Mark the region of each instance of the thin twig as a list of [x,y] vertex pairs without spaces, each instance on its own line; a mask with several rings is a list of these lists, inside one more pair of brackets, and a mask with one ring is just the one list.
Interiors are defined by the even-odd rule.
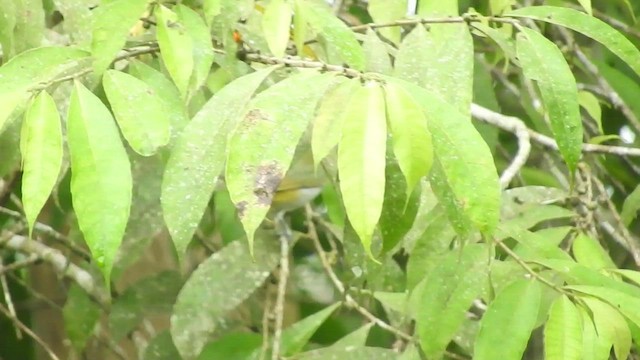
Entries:
[[[7,308],[9,312],[12,319],[18,319],[17,315],[8,284],[5,274],[1,272],[0,277],[0,285],[2,285],[5,302],[7,304]],[[22,339],[22,335],[19,328],[17,326],[15,329],[17,339]],[[2,257],[0,257],[0,268],[4,268]]]
[[48,355],[52,360],[60,360],[59,358],[49,346],[27,326],[23,323],[17,318],[12,317],[10,311],[0,304],[0,312],[1,312],[14,323],[14,325],[25,333],[41,346]]
[[283,214],[282,212],[277,215],[275,220],[279,225],[279,238],[281,251],[280,256],[280,265],[278,287],[276,302],[274,307],[275,319],[273,343],[271,356],[272,360],[279,360],[280,358],[284,313],[284,306],[286,295],[287,282],[289,275],[289,243],[291,238],[289,229],[283,218]]
[[[16,270],[33,265],[41,260],[37,255],[31,254],[26,259],[18,261],[13,262],[7,265],[0,266],[0,275]],[[0,261],[1,263],[1,258]]]
[[291,67],[320,69],[326,71],[338,72],[348,77],[353,78],[359,77],[363,75],[363,73],[357,70],[342,66],[328,64],[318,61],[300,59],[300,58],[289,56],[283,58],[259,54],[260,53],[248,53],[246,56],[246,60],[250,62],[256,62],[271,65],[283,65]]
[[426,18],[402,19],[384,23],[370,23],[349,27],[353,31],[364,31],[370,28],[374,29],[390,27],[398,27],[416,25],[420,24],[424,25],[433,24],[439,24],[466,23],[487,21],[497,23],[518,24],[519,20],[515,18],[488,16],[482,16],[475,14],[464,14],[461,16],[435,17]]

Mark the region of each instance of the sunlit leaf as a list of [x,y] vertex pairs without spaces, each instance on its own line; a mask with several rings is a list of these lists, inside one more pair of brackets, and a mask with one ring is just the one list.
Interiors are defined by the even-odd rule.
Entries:
[[305,14],[304,10],[303,5],[300,1],[296,0],[294,3],[294,13],[293,26],[294,24],[293,32],[294,42],[296,47],[296,51],[299,56],[302,56],[304,52],[304,45],[306,38],[309,24],[305,18]]
[[210,199],[225,162],[227,141],[229,134],[235,127],[240,119],[241,112],[257,88],[275,68],[271,67],[239,78],[226,86],[212,97],[185,128],[173,149],[164,173],[161,199],[164,218],[180,258],[186,249]]
[[336,348],[359,347],[365,346],[368,337],[371,329],[374,325],[374,322],[370,322],[350,333],[346,335],[330,346]]
[[573,240],[572,249],[573,255],[577,262],[591,268],[596,269],[616,268],[616,266],[606,251],[597,240],[590,237],[585,234],[581,233]]
[[386,44],[380,39],[375,31],[370,28],[367,32],[363,45],[366,61],[366,71],[371,72],[375,72],[385,74],[391,74],[392,68],[391,60],[388,53]]
[[578,102],[576,83],[570,68],[557,46],[538,32],[527,28],[522,28],[517,37],[517,49],[519,57],[525,76],[536,81],[541,93],[542,101],[551,123],[551,128],[557,142],[559,149],[571,172],[575,171],[576,167],[581,155],[583,131]]
[[637,217],[637,213],[640,208],[640,184],[630,193],[624,201],[620,215],[621,219],[626,226],[629,226],[633,220]]
[[237,241],[233,242],[211,256],[199,265],[186,282],[178,295],[171,318],[171,332],[173,340],[183,358],[190,359],[196,358],[215,331],[224,326],[224,317],[232,310],[239,305],[259,287],[267,278],[279,260],[278,242],[273,234],[261,233],[254,245],[254,257],[248,256],[249,250],[245,241]]
[[[501,291],[488,307],[480,322],[480,329],[475,343],[473,360],[493,360],[497,359],[514,360],[521,359],[535,325],[541,299],[541,289],[537,281],[521,279],[514,282]],[[507,328],[509,336],[504,336]]]
[[582,316],[583,330],[582,338],[583,336],[582,352],[583,360],[608,360],[611,348],[611,343],[604,339],[597,331],[593,321],[587,309],[583,307],[579,307],[579,310]]
[[602,117],[600,104],[596,96],[590,92],[586,91],[578,91],[578,98],[580,106],[591,116],[597,124],[599,130],[602,135],[604,132],[602,125]]
[[166,145],[170,139],[170,121],[164,108],[153,89],[144,82],[130,75],[114,70],[108,70],[103,77],[103,86],[113,112],[124,137],[135,152],[145,156],[149,156],[155,154],[161,146]]
[[193,73],[191,76],[189,84],[189,95],[192,96],[205,82],[209,74],[214,58],[214,54],[211,39],[210,31],[199,14],[190,8],[179,3],[177,6],[173,8],[177,15],[180,23],[184,26],[186,32],[191,39],[193,59]]
[[640,50],[622,34],[603,21],[576,10],[566,7],[542,6],[532,6],[518,9],[505,14],[509,16],[525,17],[566,27],[598,41],[628,64],[636,73],[640,75]]
[[455,251],[449,252],[435,267],[415,289],[411,300],[419,336],[422,349],[429,358],[440,358],[464,321],[468,309],[474,299],[478,297],[486,283],[487,271],[487,247],[480,245],[468,245],[459,252]]
[[571,285],[565,287],[568,289],[593,296],[605,301],[615,308],[627,318],[638,326],[640,323],[640,298],[635,297],[618,290],[606,287],[586,285]]
[[311,26],[314,32],[323,37],[327,45],[333,48],[339,55],[342,60],[351,67],[358,70],[364,70],[365,66],[365,60],[364,53],[354,34],[343,21],[333,15],[329,8],[321,3],[310,0],[295,0],[299,6],[295,11],[302,10],[304,18]]
[[[368,3],[368,11],[375,23],[387,23],[401,19],[405,17],[407,13],[407,0],[370,0]],[[397,26],[388,27],[379,29],[380,34],[389,40],[396,44],[400,43],[401,35],[401,28]]]
[[359,84],[357,81],[349,80],[343,77],[337,77],[338,81],[336,85],[328,90],[326,95],[320,101],[313,124],[311,143],[315,167],[317,168],[320,163],[339,142],[342,134],[342,127],[345,114],[343,104],[348,103],[348,101],[358,88]]
[[93,68],[95,78],[99,78],[106,69],[107,69],[118,52],[125,44],[129,31],[139,19],[147,6],[148,0],[115,0],[99,6],[93,11],[93,20],[92,41],[91,48],[94,59]]
[[225,359],[240,359],[247,360],[257,358],[255,355],[255,349],[259,349],[263,341],[262,336],[255,333],[228,333],[205,346],[197,359],[200,360]]
[[227,186],[231,198],[235,205],[251,246],[253,235],[269,210],[275,192],[289,167],[300,138],[311,120],[318,100],[325,91],[332,79],[332,75],[326,75],[313,72],[305,72],[293,75],[262,92],[250,101],[238,126],[229,140],[225,174]]
[[273,55],[277,57],[282,57],[285,53],[289,39],[290,25],[291,27],[292,10],[289,2],[282,0],[272,0],[267,6],[263,15],[262,24],[265,38]]
[[32,234],[34,224],[42,208],[45,204],[55,185],[61,168],[63,156],[63,142],[60,118],[54,100],[48,93],[43,91],[36,97],[27,110],[23,124],[20,138],[23,167],[22,184],[22,199],[26,218],[29,225],[29,233]]
[[[617,309],[613,307],[609,304],[598,299],[589,297],[581,297],[581,300],[586,304],[593,315],[593,320],[598,336],[604,344],[607,356],[611,347],[613,344],[614,351],[618,359],[625,359],[628,357],[632,343],[632,339],[630,331],[626,321]],[[604,356],[604,349],[601,350]]]
[[206,24],[210,26],[214,18],[221,13],[222,0],[203,0],[203,6],[204,16]]
[[387,132],[383,89],[376,82],[371,82],[357,90],[347,107],[338,152],[338,165],[341,191],[346,212],[350,222],[361,241],[368,255],[372,258],[371,245],[372,237],[380,216],[384,200],[386,151]]
[[580,360],[582,353],[582,320],[581,315],[578,309],[566,295],[561,295],[552,304],[544,331],[544,339],[545,359],[552,360]]
[[35,47],[41,46],[44,40],[45,28],[45,13],[41,0],[22,0],[20,1],[14,1],[15,7],[15,26],[13,30],[13,40],[14,50],[16,54]]
[[122,142],[114,119],[101,101],[80,83],[76,83],[69,107],[67,126],[67,136],[72,170],[71,189],[74,210],[77,216],[80,228],[96,262],[103,273],[108,285],[111,269],[118,248],[122,240],[129,215],[132,193],[132,180],[129,160]]
[[387,118],[389,124],[393,146],[394,154],[405,177],[407,185],[406,191],[407,201],[422,177],[426,176],[431,168],[433,160],[433,149],[431,135],[427,127],[427,120],[423,111],[410,95],[400,86],[388,83],[385,87],[385,95]]
[[183,23],[179,22],[178,15],[160,4],[156,9],[157,25],[157,38],[160,49],[162,59],[167,70],[183,97],[186,98],[189,86],[191,75],[194,69],[193,47],[194,47],[192,40],[187,28]]
[[282,339],[282,354],[286,356],[295,354],[301,351],[315,332],[334,312],[340,305],[340,303],[335,303],[295,323],[283,330]]

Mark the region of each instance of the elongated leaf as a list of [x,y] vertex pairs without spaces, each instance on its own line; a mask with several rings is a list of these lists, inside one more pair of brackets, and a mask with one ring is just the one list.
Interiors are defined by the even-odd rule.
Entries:
[[39,213],[49,197],[59,175],[63,157],[62,132],[60,118],[53,98],[43,90],[34,100],[27,110],[22,129],[22,133],[20,138],[23,167],[22,186],[22,199],[25,213],[29,227],[30,236]]
[[16,4],[14,0],[0,0],[0,6],[3,10],[3,20],[0,24],[0,44],[3,50],[3,57],[10,60],[14,55],[14,30],[16,23]]
[[580,106],[588,113],[590,117],[594,119],[598,126],[598,128],[601,134],[604,134],[602,123],[602,110],[599,101],[595,95],[590,92],[586,91],[578,91],[578,98]]
[[112,265],[118,248],[122,240],[129,215],[132,193],[132,181],[130,163],[113,118],[102,102],[80,83],[76,83],[69,107],[67,126],[67,135],[71,164],[71,190],[73,205],[80,228],[89,247],[108,284]]
[[[375,23],[387,23],[404,18],[407,13],[407,0],[370,0],[368,3],[368,11]],[[383,28],[379,29],[381,35],[396,44],[400,43],[401,35],[401,27],[392,26],[392,27]]]
[[637,325],[640,325],[640,299],[629,295],[620,291],[611,288],[586,285],[570,285],[565,288],[593,296],[603,300],[614,307],[627,318]]
[[583,331],[581,315],[577,308],[566,295],[562,295],[556,299],[552,305],[549,313],[549,317],[545,326],[544,337],[545,359],[552,360],[580,360],[582,353],[582,333]]
[[170,139],[170,120],[162,104],[152,88],[142,81],[130,75],[114,70],[110,70],[105,73],[103,80],[103,86],[113,112],[124,137],[135,152],[145,156],[150,156],[156,153],[159,148],[167,144]]
[[347,27],[345,23],[332,14],[328,7],[312,0],[295,0],[300,7],[296,9],[303,11],[303,17],[310,24],[312,29],[326,41],[327,46],[332,47],[339,55],[342,60],[351,67],[360,70],[364,70],[365,66],[365,60],[364,53],[353,32]]
[[304,53],[304,42],[305,42],[309,25],[305,18],[305,14],[303,4],[298,0],[294,1],[294,2],[294,20],[293,18],[294,26],[293,33],[296,50],[298,56],[302,56]]
[[161,72],[139,61],[131,61],[129,64],[129,73],[144,82],[153,89],[158,99],[162,104],[164,110],[170,120],[171,130],[171,138],[170,143],[173,144],[184,127],[189,121],[186,109],[183,102],[180,99],[180,94],[174,83]]
[[187,97],[191,75],[194,68],[193,49],[194,45],[186,27],[183,23],[179,22],[178,15],[160,4],[156,11],[157,23],[157,37],[162,59],[167,70],[183,97]]
[[416,310],[415,318],[421,346],[427,357],[437,359],[442,357],[449,343],[456,334],[465,319],[467,310],[473,301],[481,292],[486,283],[488,269],[487,264],[487,247],[480,245],[468,245],[460,252],[449,252],[446,256],[424,280],[416,289],[412,295],[411,304]]
[[359,347],[365,346],[368,337],[371,329],[375,323],[369,322],[356,330],[346,335],[330,346],[336,348]]
[[338,164],[340,183],[340,187],[347,216],[353,228],[358,235],[368,255],[373,258],[371,247],[372,236],[380,216],[384,199],[385,177],[385,164],[387,133],[385,115],[384,95],[382,89],[377,83],[372,82],[357,90],[346,110],[341,138],[338,153]]
[[525,17],[555,24],[569,28],[593,39],[599,42],[605,46],[629,65],[636,73],[640,75],[640,50],[634,45],[622,34],[601,20],[578,11],[567,7],[539,6],[526,7],[512,11],[506,14],[507,16]]
[[256,333],[232,333],[224,335],[215,341],[206,345],[198,357],[198,360],[227,359],[236,359],[251,360],[259,358],[259,354],[255,356],[255,349],[259,349],[263,341],[262,336]]
[[388,122],[391,131],[394,153],[407,183],[406,195],[408,200],[412,192],[422,177],[426,176],[431,168],[433,160],[433,149],[430,132],[427,127],[427,120],[421,108],[405,90],[396,84],[386,84],[385,89],[385,96]]
[[282,354],[286,356],[293,355],[301,351],[315,332],[334,312],[340,305],[340,303],[335,303],[295,323],[283,330],[282,339]]
[[107,69],[118,52],[125,44],[129,31],[133,26],[137,22],[147,6],[147,0],[116,0],[100,5],[94,10],[93,19],[92,41],[91,48],[94,59],[93,68],[94,70],[93,77],[98,78],[102,75],[103,71]]
[[587,297],[581,297],[593,314],[593,322],[597,331],[598,337],[605,348],[600,350],[604,356],[604,349],[608,355],[611,347],[613,344],[614,351],[618,359],[625,359],[628,357],[632,343],[632,339],[628,324],[619,311],[607,303],[595,298]]
[[462,24],[447,24],[446,26],[433,29],[427,32],[422,25],[418,26],[403,40],[396,57],[395,71],[394,75],[429,90],[456,107],[459,113],[468,116],[473,92],[473,42],[467,26]]
[[0,67],[0,110],[0,132],[16,108],[27,101],[31,95],[28,90],[50,81],[61,74],[74,68],[84,59],[88,59],[89,53],[72,47],[42,47],[23,52]]
[[337,77],[339,83],[329,90],[325,96],[321,99],[313,124],[311,143],[315,167],[317,168],[320,163],[339,142],[342,134],[342,128],[345,113],[342,104],[348,103],[350,98],[358,88],[359,82],[346,79],[342,77]]
[[289,77],[262,92],[247,105],[247,110],[229,141],[225,174],[229,194],[237,209],[251,248],[254,233],[267,214],[277,188],[290,165],[298,142],[313,116],[313,112],[319,99],[331,81],[333,76],[309,72],[304,72]]
[[180,23],[184,25],[185,30],[191,39],[193,59],[193,71],[189,83],[189,96],[191,97],[205,82],[209,74],[214,58],[214,54],[211,39],[210,31],[199,14],[190,8],[179,3],[174,9],[178,17]]
[[221,13],[222,7],[222,0],[203,0],[203,5],[204,17],[207,25],[210,27],[212,22],[215,17]]
[[92,335],[95,327],[99,320],[100,314],[100,309],[96,303],[90,298],[86,292],[76,285],[72,284],[67,294],[67,298],[63,309],[64,323],[66,334],[73,348],[79,352],[83,350],[87,342]]
[[608,360],[611,348],[611,344],[599,336],[593,321],[587,309],[583,307],[578,307],[582,316],[583,328],[583,352],[582,350],[583,360]]
[[[497,359],[512,360],[517,360],[521,359],[536,321],[538,314],[541,298],[541,291],[540,286],[536,281],[526,280],[517,280],[505,288],[489,305],[480,323],[480,329],[475,343],[473,360],[493,360]],[[508,336],[505,336],[505,329],[508,329]]]
[[266,40],[273,55],[277,57],[282,57],[285,53],[289,39],[289,35],[292,16],[292,10],[290,4],[284,0],[273,0],[268,5],[264,13],[262,21],[262,26]]
[[240,113],[263,80],[273,71],[274,66],[237,79],[226,86],[212,97],[185,128],[173,149],[167,164],[163,178],[161,199],[164,218],[180,258],[182,257],[202,216],[214,190],[218,177],[224,166],[228,136],[240,119]]
[[[432,135],[435,157],[441,166],[441,176],[438,181],[446,182],[446,186],[450,189],[451,199],[444,198],[448,210],[469,219],[473,225],[481,231],[492,232],[495,228],[498,222],[500,203],[500,192],[497,173],[490,150],[480,135],[470,122],[454,108],[426,90],[410,83],[393,78],[387,78],[389,83],[394,82],[406,90],[422,108],[427,119],[429,129]],[[443,194],[436,193],[442,201]]]
[[629,226],[633,220],[637,217],[637,213],[640,208],[640,185],[638,185],[625,200],[623,204],[622,210],[620,216],[625,225]]
[[561,52],[555,44],[536,31],[523,27],[517,38],[517,51],[525,76],[536,81],[540,90],[543,103],[551,123],[551,128],[558,144],[559,149],[571,172],[575,171],[577,164],[581,155],[583,129],[579,110],[576,83],[572,73]]
[[366,61],[366,71],[371,72],[375,72],[385,74],[392,74],[392,66],[388,51],[387,50],[387,45],[380,39],[375,31],[371,29],[368,29],[363,45]]
[[257,238],[254,253],[254,258],[249,257],[246,243],[242,241],[233,242],[214,254],[202,263],[191,275],[178,295],[171,318],[171,332],[174,343],[184,359],[195,359],[217,329],[224,326],[224,318],[227,313],[239,305],[261,285],[278,262],[278,250],[277,241],[272,234],[262,233]]
[[44,39],[45,27],[45,15],[43,5],[41,0],[22,0],[20,1],[14,1],[15,7],[15,27],[13,30],[13,41],[14,49],[16,54],[35,47],[41,46]]
[[577,262],[586,266],[597,270],[609,268],[615,269],[616,267],[612,260],[597,240],[581,233],[576,238],[573,243],[572,248],[573,254]]

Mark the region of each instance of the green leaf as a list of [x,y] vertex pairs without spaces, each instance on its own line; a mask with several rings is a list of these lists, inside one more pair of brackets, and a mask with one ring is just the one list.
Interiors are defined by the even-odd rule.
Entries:
[[549,312],[549,317],[545,326],[544,333],[544,345],[545,359],[550,360],[581,360],[583,340],[582,339],[582,320],[581,315],[578,309],[566,295],[562,295],[554,301]]
[[294,358],[297,360],[314,360],[337,359],[362,360],[368,360],[372,359],[381,360],[395,360],[399,358],[399,354],[394,350],[375,347],[351,347],[339,348],[327,347],[300,354]]
[[189,97],[191,97],[205,82],[209,74],[214,58],[214,53],[212,44],[210,31],[199,14],[190,8],[182,4],[178,4],[174,9],[178,17],[180,23],[184,26],[185,30],[191,39],[191,43],[193,54],[193,71],[189,83]]
[[180,258],[182,257],[200,221],[216,185],[217,179],[224,167],[228,136],[240,120],[240,114],[251,97],[266,77],[270,75],[276,67],[271,67],[239,78],[227,85],[212,97],[185,128],[173,149],[165,170],[163,178],[161,199],[164,218]]
[[74,350],[80,353],[84,349],[87,342],[93,335],[94,329],[98,322],[101,312],[96,302],[91,299],[85,291],[75,284],[71,284],[62,313],[64,318],[64,325],[67,336]]
[[13,30],[13,42],[15,53],[20,53],[31,48],[37,47],[42,45],[44,39],[45,29],[45,16],[43,6],[41,0],[23,0],[19,1],[14,1],[15,6],[15,27]]
[[509,60],[518,64],[516,49],[515,43],[512,37],[499,29],[493,28],[481,22],[476,22],[472,24],[472,26],[486,35],[494,41],[498,45],[505,55]]
[[597,41],[602,44],[628,64],[639,76],[640,74],[640,50],[622,34],[603,21],[573,9],[566,7],[539,6],[521,8],[505,14],[509,16],[524,17],[547,22],[566,27],[580,33]]
[[427,357],[437,359],[442,357],[449,343],[456,334],[465,319],[467,310],[473,301],[481,292],[486,283],[488,271],[488,262],[487,247],[483,245],[468,245],[460,251],[450,251],[423,280],[416,288],[412,294],[411,303],[413,310],[421,346]]
[[[581,299],[588,307],[593,315],[593,321],[600,341],[605,344],[607,356],[612,345],[613,345],[615,355],[619,359],[627,359],[631,348],[632,342],[631,333],[626,321],[619,311],[607,303],[595,298],[587,297],[581,297]],[[604,349],[601,350],[604,356]]]
[[373,294],[374,298],[379,301],[387,311],[391,310],[402,314],[406,313],[408,307],[407,298],[407,294],[403,292],[395,292],[379,291],[375,291]]
[[340,303],[335,303],[295,323],[283,330],[281,350],[284,356],[290,356],[300,352],[307,343],[311,337],[316,331],[333,313],[340,305]]
[[296,51],[299,56],[304,56],[304,45],[307,35],[308,27],[308,23],[305,17],[304,9],[301,1],[297,0],[294,3],[294,14],[293,23],[294,21],[293,32],[294,42],[296,47]]
[[0,133],[6,122],[17,108],[27,100],[31,95],[29,91],[77,67],[80,61],[89,57],[87,52],[71,47],[41,47],[23,52],[0,67],[0,108]]
[[29,233],[31,238],[34,225],[39,214],[55,185],[62,165],[63,153],[63,142],[60,118],[53,98],[43,90],[34,100],[27,110],[23,124],[20,139],[20,147],[22,155],[23,168],[22,183],[22,198],[25,214],[29,227]]
[[[521,359],[536,321],[538,314],[541,298],[541,292],[540,285],[535,281],[522,279],[514,282],[505,288],[489,305],[480,322],[480,329],[474,347],[474,360],[492,360],[496,359],[513,360]],[[504,334],[508,328],[508,337]]]
[[291,23],[292,13],[291,5],[286,0],[272,0],[267,6],[263,15],[262,22],[262,26],[265,38],[273,55],[277,57],[281,57],[284,56],[289,40],[289,35]]
[[147,0],[115,0],[99,6],[93,11],[92,41],[91,48],[94,60],[93,65],[93,75],[95,79],[100,78],[102,74],[109,66],[118,52],[124,46],[130,30],[138,20],[147,7]]
[[615,308],[627,318],[637,325],[640,325],[640,298],[635,297],[613,288],[587,285],[570,285],[565,287],[567,289],[593,296],[605,301]]
[[222,7],[222,0],[203,0],[203,8],[204,16],[206,23],[210,27],[212,23],[214,18],[221,13]]
[[183,128],[189,121],[184,103],[180,99],[180,93],[176,87],[164,74],[142,62],[133,60],[129,64],[129,73],[144,82],[153,89],[158,99],[162,104],[164,111],[170,119],[171,131],[171,139],[170,143],[174,144],[177,137],[181,132]]
[[602,118],[601,109],[599,101],[595,95],[590,92],[586,91],[578,91],[578,100],[581,107],[586,110],[590,117],[594,119],[598,126],[598,128],[601,134],[605,134],[602,125]]
[[[497,173],[490,150],[480,135],[468,119],[450,105],[428,91],[412,84],[393,78],[388,78],[388,82],[393,82],[404,88],[422,108],[427,119],[428,127],[431,132],[436,158],[440,164],[442,177],[437,180],[441,182],[446,182],[446,186],[450,189],[451,199],[444,198],[448,211],[457,213],[470,220],[473,225],[481,231],[490,233],[496,228],[499,216],[500,200],[500,189]],[[443,195],[436,192],[440,200],[443,200]],[[432,186],[434,181],[432,177]]]
[[638,185],[627,197],[624,201],[620,215],[621,219],[625,225],[625,226],[629,226],[632,222],[637,216],[637,213],[640,208],[640,185]]
[[417,12],[419,16],[442,16],[446,15],[453,16],[458,15],[458,0],[443,0],[441,1],[433,2],[425,1],[418,4]]
[[375,72],[385,74],[391,74],[392,70],[392,66],[388,51],[387,50],[387,45],[380,39],[375,31],[369,28],[363,43],[363,48],[366,60],[366,71],[371,72]]
[[385,179],[385,163],[387,134],[385,114],[384,96],[382,88],[376,82],[370,82],[355,92],[345,111],[343,129],[338,152],[338,166],[340,182],[340,187],[347,216],[353,228],[358,235],[368,255],[373,258],[371,247],[372,237],[381,213],[384,199]]
[[[368,3],[368,11],[375,23],[387,23],[401,19],[405,17],[407,13],[407,0],[370,0]],[[401,37],[401,27],[395,26],[381,28],[378,30],[380,34],[395,44],[399,44]]]
[[538,32],[527,28],[522,28],[517,37],[517,51],[525,76],[536,81],[541,93],[542,100],[551,124],[551,129],[558,144],[559,149],[571,172],[574,172],[581,155],[583,131],[579,108],[576,83],[570,68],[557,46]]
[[459,113],[468,116],[473,92],[473,42],[467,24],[446,24],[445,27],[432,28],[428,33],[422,25],[417,26],[403,41],[396,56],[395,71],[394,75],[427,89],[455,107]]
[[581,232],[574,240],[572,247],[573,255],[577,262],[583,265],[597,270],[611,268],[615,269],[616,266],[611,259],[605,249],[603,249],[598,240],[592,238]]
[[362,347],[365,346],[368,337],[371,329],[375,325],[373,322],[369,322],[352,332],[346,335],[330,346],[333,348]]
[[185,100],[188,94],[191,75],[194,69],[194,63],[193,52],[194,44],[186,26],[180,22],[177,14],[163,6],[161,4],[155,13],[157,18],[157,38],[160,49],[162,59],[167,70]]
[[64,19],[64,33],[70,36],[73,43],[82,48],[90,48],[91,44],[93,24],[94,20],[93,13],[91,9],[91,5],[96,3],[92,0],[53,0],[56,10],[60,12]]
[[132,181],[130,163],[113,118],[102,102],[80,83],[76,83],[70,102],[67,123],[67,138],[70,155],[72,176],[71,181],[71,190],[73,205],[80,228],[96,262],[105,276],[105,283],[109,284],[111,268],[118,248],[122,240],[129,215],[132,193]]
[[331,151],[339,142],[342,135],[342,129],[345,113],[342,105],[350,102],[348,101],[359,87],[359,82],[342,77],[338,77],[335,85],[329,89],[320,101],[313,124],[311,143],[314,161],[314,166],[317,168],[320,163]]
[[144,354],[141,360],[171,360],[180,359],[180,355],[177,350],[172,340],[170,332],[168,330],[164,330],[150,340],[147,346],[144,350]]
[[300,138],[308,126],[318,101],[333,78],[330,74],[325,75],[314,72],[304,72],[289,77],[258,94],[247,106],[247,111],[229,140],[225,173],[227,186],[231,199],[235,204],[252,250],[253,235],[269,210],[275,192],[291,163],[296,148]]
[[3,59],[9,59],[15,55],[14,46],[14,29],[16,25],[16,2],[13,0],[0,0],[0,6],[3,10],[3,20],[0,24],[0,44],[3,50]]
[[410,95],[400,86],[390,83],[385,86],[385,98],[387,113],[387,118],[391,132],[394,154],[405,177],[407,185],[406,191],[407,201],[421,178],[428,174],[433,161],[433,149],[431,135],[427,127],[427,120],[423,111]]
[[254,253],[254,258],[248,256],[247,244],[243,241],[237,241],[233,242],[211,256],[199,265],[186,282],[178,295],[171,319],[171,332],[173,340],[182,357],[186,359],[196,358],[204,346],[210,339],[211,335],[220,328],[224,328],[225,316],[249,297],[267,278],[279,260],[278,242],[273,234],[260,233],[256,238]]
[[583,329],[582,360],[609,360],[609,356],[611,348],[611,343],[601,337],[597,331],[593,321],[590,315],[584,307],[579,307],[579,310],[582,316]]
[[254,333],[229,333],[231,334],[226,334],[217,340],[206,345],[198,357],[198,360],[229,359],[241,359],[246,360],[256,358],[251,354],[255,354],[255,349],[259,349],[263,341],[263,339],[261,335]]
[[150,156],[156,153],[159,148],[167,144],[170,139],[170,121],[165,109],[152,88],[142,81],[130,75],[114,70],[108,70],[103,77],[103,86],[113,112],[124,137],[134,151],[144,156]]
[[327,46],[333,48],[343,61],[351,67],[357,70],[364,70],[366,62],[363,50],[356,38],[352,30],[348,28],[346,24],[334,15],[326,5],[312,0],[295,0],[299,6],[298,10],[302,11],[304,19],[310,24],[312,29],[326,41]]

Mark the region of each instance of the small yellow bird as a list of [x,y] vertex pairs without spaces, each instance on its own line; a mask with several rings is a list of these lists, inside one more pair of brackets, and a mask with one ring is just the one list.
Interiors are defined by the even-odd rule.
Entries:
[[273,198],[271,206],[272,210],[277,212],[284,211],[284,212],[293,210],[307,204],[320,194],[327,179],[322,169],[316,173],[314,167],[313,158],[310,149],[305,149],[302,154],[295,157],[288,171],[276,191]]

